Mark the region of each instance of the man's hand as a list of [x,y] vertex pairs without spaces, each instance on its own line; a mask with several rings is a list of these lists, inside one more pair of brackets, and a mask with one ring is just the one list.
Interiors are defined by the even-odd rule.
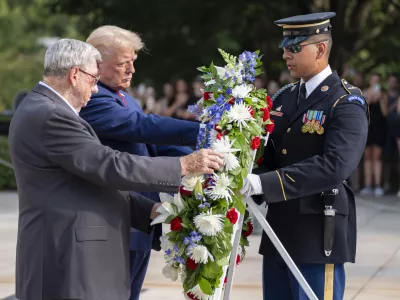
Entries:
[[250,174],[245,178],[242,189],[241,188],[240,192],[245,198],[249,198],[253,195],[259,195],[263,194],[262,186],[261,181],[259,176],[254,174]]
[[215,170],[219,170],[223,165],[223,159],[224,155],[223,154],[210,149],[201,149],[201,150],[194,152],[191,154],[180,158],[181,165],[182,171],[181,175],[183,176],[191,174],[213,174]]
[[159,203],[155,203],[153,207],[152,207],[150,219],[153,220],[161,214],[158,212],[157,211],[158,207],[159,207],[163,204]]

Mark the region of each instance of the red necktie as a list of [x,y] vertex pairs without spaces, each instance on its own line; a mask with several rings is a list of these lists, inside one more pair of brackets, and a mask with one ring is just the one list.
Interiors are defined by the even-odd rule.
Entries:
[[125,99],[124,100],[124,95],[120,92],[119,91],[117,92],[122,101],[127,108],[128,106],[128,105]]

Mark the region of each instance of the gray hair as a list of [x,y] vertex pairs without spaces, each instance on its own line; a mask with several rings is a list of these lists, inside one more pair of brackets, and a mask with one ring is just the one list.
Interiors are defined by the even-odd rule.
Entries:
[[65,76],[72,67],[76,66],[84,68],[95,59],[97,63],[102,61],[100,52],[90,44],[78,40],[70,39],[61,39],[47,49],[44,61],[44,76]]

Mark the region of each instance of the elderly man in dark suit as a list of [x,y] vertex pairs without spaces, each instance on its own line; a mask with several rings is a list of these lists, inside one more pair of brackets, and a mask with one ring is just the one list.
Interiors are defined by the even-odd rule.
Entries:
[[89,101],[91,94],[97,92],[98,70],[97,64],[101,61],[101,54],[90,45],[80,41],[63,39],[49,48],[46,53],[44,67],[44,80],[38,84],[20,105],[11,123],[9,138],[11,156],[17,180],[20,210],[18,232],[16,278],[16,296],[21,300],[75,299],[96,300],[127,300],[130,294],[129,261],[128,247],[130,226],[149,233],[149,222],[156,214],[157,204],[139,195],[132,197],[120,191],[142,191],[178,192],[181,175],[192,173],[211,173],[223,164],[220,156],[211,151],[200,151],[181,158],[156,158],[140,157],[117,151],[101,144],[93,130],[78,114],[80,110]]

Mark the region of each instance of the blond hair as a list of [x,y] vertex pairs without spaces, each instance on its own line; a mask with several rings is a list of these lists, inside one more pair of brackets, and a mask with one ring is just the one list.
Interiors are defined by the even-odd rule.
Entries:
[[114,54],[122,49],[130,49],[136,54],[144,47],[144,43],[142,41],[140,37],[137,33],[115,26],[110,25],[106,25],[98,28],[93,31],[88,37],[86,42],[90,44],[97,49],[98,49],[102,56],[104,58]]

